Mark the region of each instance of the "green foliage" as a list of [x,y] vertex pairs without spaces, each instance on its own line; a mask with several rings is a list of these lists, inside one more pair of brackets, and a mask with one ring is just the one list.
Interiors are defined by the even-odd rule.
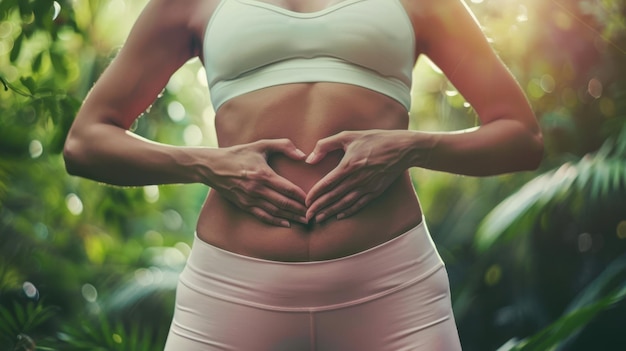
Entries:
[[543,330],[533,336],[519,342],[515,342],[515,347],[508,342],[511,351],[554,350],[563,350],[579,334],[581,330],[603,311],[613,306],[626,298],[626,255],[616,260],[597,278],[573,301],[561,317]]
[[17,348],[18,344],[29,343],[33,342],[31,336],[33,332],[37,332],[37,328],[54,316],[58,312],[57,308],[50,306],[44,306],[43,302],[35,303],[30,301],[25,304],[21,304],[13,300],[13,304],[9,306],[0,305],[0,345],[8,345],[4,347],[0,347],[0,350]]
[[151,351],[160,349],[165,341],[163,336],[166,335],[163,331],[156,333],[141,328],[137,323],[129,327],[125,327],[122,323],[113,323],[104,318],[99,318],[101,319],[83,323],[77,326],[71,327],[67,327],[59,334],[60,344],[58,350],[77,351]]
[[608,139],[598,151],[586,156],[575,162],[566,162],[558,168],[537,177],[523,186],[520,190],[510,196],[487,215],[479,228],[475,241],[477,249],[481,252],[488,250],[497,242],[507,237],[513,237],[529,232],[540,216],[550,216],[551,209],[562,204],[568,204],[572,214],[583,216],[588,213],[608,202],[612,203],[626,197],[626,122],[618,131],[617,136]]

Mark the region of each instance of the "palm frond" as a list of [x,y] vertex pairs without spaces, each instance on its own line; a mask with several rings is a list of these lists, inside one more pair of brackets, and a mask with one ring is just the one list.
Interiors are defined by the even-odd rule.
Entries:
[[532,180],[515,193],[508,197],[491,211],[481,223],[478,229],[474,244],[479,252],[484,252],[497,242],[509,239],[517,235],[523,235],[531,230],[531,226],[538,222],[538,216],[544,213],[557,204],[581,204],[584,208],[573,206],[572,211],[580,212],[588,208],[597,208],[608,198],[626,197],[626,157],[623,152],[622,144],[626,144],[626,127],[618,138],[608,140],[597,152],[585,156],[576,162],[567,162],[557,169],[543,174]]
[[615,260],[571,302],[561,317],[543,330],[532,336],[521,341],[512,340],[503,345],[499,350],[523,351],[546,350],[560,350],[576,337],[585,326],[600,313],[626,298],[626,254]]

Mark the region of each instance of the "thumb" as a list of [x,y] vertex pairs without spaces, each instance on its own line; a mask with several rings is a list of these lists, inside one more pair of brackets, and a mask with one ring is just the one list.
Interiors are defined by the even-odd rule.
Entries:
[[305,162],[309,164],[315,164],[322,160],[328,153],[335,150],[344,149],[344,144],[341,139],[338,135],[334,135],[320,140],[316,143],[316,145],[314,149],[309,155],[306,159]]

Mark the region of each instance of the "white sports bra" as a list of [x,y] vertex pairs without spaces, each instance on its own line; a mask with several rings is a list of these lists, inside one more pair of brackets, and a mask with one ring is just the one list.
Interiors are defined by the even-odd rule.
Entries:
[[411,102],[410,93],[414,60],[415,40],[412,24],[399,0],[345,0],[320,11],[305,13],[294,12],[259,0],[222,0],[215,10],[207,26],[203,46],[204,61],[213,106],[216,112],[223,103],[237,96],[263,88],[283,84],[309,82],[334,82],[356,85],[376,91],[399,101],[409,111]]

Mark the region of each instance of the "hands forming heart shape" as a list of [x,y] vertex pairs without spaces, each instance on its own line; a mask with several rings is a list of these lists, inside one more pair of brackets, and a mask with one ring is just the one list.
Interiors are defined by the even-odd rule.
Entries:
[[[339,220],[354,214],[382,193],[400,174],[411,166],[411,152],[407,145],[411,145],[412,133],[405,130],[369,130],[367,131],[347,131],[319,140],[311,154],[307,155],[296,147],[289,139],[262,140],[255,142],[222,149],[226,154],[222,159],[209,183],[221,194],[240,208],[269,224],[290,228],[292,222],[307,224],[313,219],[318,223],[333,217]],[[299,187],[275,172],[267,163],[268,155],[279,152],[292,159],[303,161],[309,164],[317,164],[329,153],[336,150],[343,150],[344,154],[338,165],[323,177],[306,193]]]

